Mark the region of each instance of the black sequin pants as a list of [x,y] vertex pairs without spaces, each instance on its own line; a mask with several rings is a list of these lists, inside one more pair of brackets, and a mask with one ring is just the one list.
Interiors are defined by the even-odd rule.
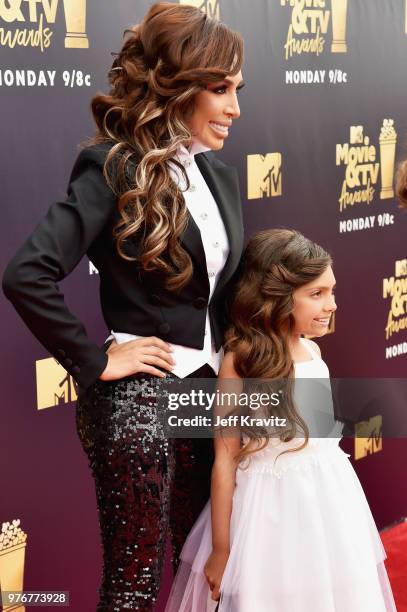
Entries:
[[[156,402],[162,379],[144,373],[114,381],[98,381],[85,391],[80,392],[77,404],[76,419],[78,434],[87,456],[95,483],[103,551],[103,575],[97,612],[119,612],[133,610],[152,612],[158,595],[165,553],[167,533],[171,534],[174,572],[177,568],[179,555],[189,531],[209,497],[211,467],[213,460],[212,439],[165,439],[157,419]],[[206,365],[189,376],[196,378],[214,378],[215,374],[210,366]]]

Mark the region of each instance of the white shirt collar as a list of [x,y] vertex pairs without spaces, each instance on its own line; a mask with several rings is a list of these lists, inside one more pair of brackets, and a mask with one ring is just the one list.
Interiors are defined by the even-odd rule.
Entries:
[[188,149],[184,145],[180,145],[177,150],[177,157],[181,160],[189,157],[193,157],[197,154],[211,150],[210,148],[203,144],[197,139],[193,139]]

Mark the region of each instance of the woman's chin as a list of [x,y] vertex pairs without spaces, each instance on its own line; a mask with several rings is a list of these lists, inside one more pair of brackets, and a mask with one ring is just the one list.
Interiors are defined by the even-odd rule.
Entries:
[[212,150],[219,150],[223,148],[224,142],[224,138],[219,138],[214,135],[210,135],[206,134],[207,138],[202,138],[200,139],[202,143],[203,144]]

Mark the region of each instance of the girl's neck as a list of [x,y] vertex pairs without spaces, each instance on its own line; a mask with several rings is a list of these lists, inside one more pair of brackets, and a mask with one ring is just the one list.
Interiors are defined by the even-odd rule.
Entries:
[[308,353],[304,347],[301,341],[301,334],[290,334],[287,339],[288,346],[292,360],[295,362],[300,361],[304,361],[307,357]]
[[287,335],[287,342],[290,349],[291,351],[291,348],[298,348],[301,344],[301,335],[299,334],[292,334],[294,333]]

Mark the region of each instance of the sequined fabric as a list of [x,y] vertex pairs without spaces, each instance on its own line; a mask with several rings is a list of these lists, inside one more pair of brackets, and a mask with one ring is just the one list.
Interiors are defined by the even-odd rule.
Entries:
[[[156,398],[163,384],[162,379],[146,374],[139,374],[114,381],[98,381],[87,390],[80,393],[76,413],[77,431],[94,477],[103,550],[103,575],[97,612],[118,612],[132,610],[152,612],[158,595],[165,552],[167,534],[170,533],[173,547],[173,569],[177,568],[179,554],[187,535],[209,496],[210,472],[213,458],[212,441],[205,439],[165,439],[157,414]],[[190,376],[197,378],[212,378],[216,375],[209,366],[204,366]]]

